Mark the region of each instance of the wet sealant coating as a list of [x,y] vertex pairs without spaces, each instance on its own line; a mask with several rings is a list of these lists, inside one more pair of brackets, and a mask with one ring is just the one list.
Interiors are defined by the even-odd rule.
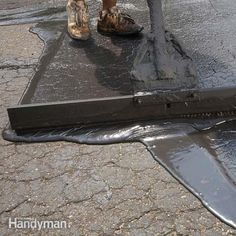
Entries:
[[[71,41],[66,34],[59,30],[58,34],[63,33],[59,49],[50,52],[56,55],[47,66],[47,72],[41,71],[36,77],[40,77],[38,81],[34,91],[29,91],[30,95],[27,95],[27,99],[23,100],[23,104],[71,100],[85,98],[123,95],[132,93],[129,73],[138,47],[141,41],[141,37],[127,40],[115,37],[111,38],[103,37],[96,32],[96,20],[100,7],[98,3],[94,4],[89,0],[89,10],[91,18],[92,38],[90,41],[81,43]],[[236,5],[235,1],[229,0],[224,0],[224,4],[219,1],[180,1],[163,1],[163,5],[166,21],[167,29],[175,35],[181,42],[188,54],[192,57],[198,72],[199,88],[226,87],[236,85],[236,71],[235,54],[236,42],[235,38],[236,10]],[[65,8],[60,3],[59,8],[53,8],[37,10],[32,10],[21,13],[21,8],[11,11],[18,11],[18,14],[0,15],[0,24],[6,24],[20,22],[26,20],[26,22],[45,20],[52,20],[54,25],[58,22],[58,26],[62,25],[61,19],[66,20]],[[147,5],[136,1],[132,1],[127,10],[141,24],[145,26],[145,30],[148,31],[149,25],[149,15]],[[53,23],[49,21],[43,26],[45,29]]]
[[236,158],[235,154],[236,146],[236,120],[227,121],[217,120],[206,121],[196,120],[189,121],[181,120],[182,121],[164,122],[149,122],[123,125],[119,125],[91,127],[78,127],[59,129],[50,129],[38,131],[29,131],[17,135],[13,130],[5,130],[4,135],[5,139],[16,142],[40,142],[63,141],[74,142],[88,144],[107,144],[125,142],[142,142],[147,148],[155,159],[162,165],[178,180],[197,197],[200,199],[204,206],[219,218],[228,224],[236,228],[236,213],[235,209],[236,203]]
[[182,43],[189,56],[194,60],[198,73],[200,87],[224,87],[236,85],[236,37],[236,1],[232,0],[204,0],[200,1],[192,0],[169,0],[167,1],[163,1],[163,6],[166,17],[166,23],[167,29],[171,31]]

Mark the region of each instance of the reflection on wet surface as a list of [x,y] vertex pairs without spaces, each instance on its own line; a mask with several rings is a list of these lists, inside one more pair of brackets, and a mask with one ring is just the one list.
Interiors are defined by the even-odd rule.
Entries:
[[[236,147],[236,120],[225,122],[219,122],[222,120],[190,120],[167,122],[150,122],[131,124],[93,127],[87,128],[83,127],[47,130],[35,132],[31,131],[18,135],[9,129],[4,132],[4,136],[7,140],[29,142],[56,141],[67,141],[91,144],[106,144],[122,142],[140,142],[144,143],[155,159],[196,196],[200,199],[209,210],[225,222],[236,227],[236,157],[235,153]],[[45,102],[84,98],[77,90],[81,89],[89,98],[94,90],[94,97],[106,94],[112,95],[116,93],[127,94],[131,92],[129,81],[124,79],[128,77],[128,71],[131,65],[124,67],[127,58],[131,60],[134,45],[138,46],[140,39],[131,39],[126,42],[121,39],[102,38],[96,35],[93,40],[81,44],[73,42],[64,34],[65,21],[54,23],[66,17],[64,8],[57,8],[53,14],[52,10],[43,9],[40,13],[39,9],[22,12],[19,8],[11,10],[13,14],[0,14],[0,24],[31,22],[42,20],[53,20],[54,22],[46,22],[37,26],[34,31],[46,40],[45,51],[41,61],[46,58],[46,62],[49,69],[45,72],[46,68],[45,61],[39,71],[40,75],[36,81],[32,80],[25,102]],[[184,35],[182,39],[195,60],[203,87],[231,86],[235,84],[235,58],[231,57],[233,48],[229,48],[236,43],[232,38],[234,32],[230,27],[236,23],[232,8],[228,12],[226,7],[218,1],[213,1],[224,13],[224,19],[220,14],[216,14],[214,9],[210,6],[208,1],[187,1],[195,6],[193,12],[190,4],[185,4],[185,13],[180,20],[178,13],[183,11],[181,1],[178,0],[176,4],[168,0],[164,6],[167,16],[168,26],[180,35]],[[75,67],[78,63],[84,74],[95,79],[81,81],[77,75],[82,72]],[[140,11],[136,11],[138,17],[146,22],[148,13],[146,9]],[[219,30],[223,25],[231,37]],[[98,77],[102,79],[107,76],[107,81],[94,81]],[[226,25],[226,10],[229,15],[228,27]],[[204,26],[214,26],[206,33]],[[110,71],[106,66],[109,60],[112,66]],[[212,35],[217,38],[217,45],[212,40]],[[202,5],[206,6],[202,12],[198,12]],[[110,80],[113,75],[119,76],[111,82]],[[236,6],[236,2],[228,1],[232,6]],[[202,20],[201,13],[204,17],[204,21],[200,23],[197,19]],[[138,2],[133,1],[140,10]],[[73,68],[68,68],[73,61]],[[209,16],[208,12],[215,12]],[[96,50],[96,57],[92,56]],[[67,91],[67,96],[62,94]],[[218,36],[213,35],[217,31]],[[207,35],[200,39],[203,34]],[[172,14],[171,9],[176,13]],[[214,46],[218,50],[213,50]]]
[[227,123],[222,124],[207,131],[193,133],[189,135],[186,135],[184,129],[179,130],[183,134],[178,136],[162,137],[154,136],[152,140],[148,137],[143,139],[143,141],[156,160],[160,163],[201,200],[204,205],[220,218],[230,224],[236,226],[236,215],[235,211],[236,203],[236,187],[235,183],[236,177],[236,157],[235,153],[236,147],[236,121],[232,121]]

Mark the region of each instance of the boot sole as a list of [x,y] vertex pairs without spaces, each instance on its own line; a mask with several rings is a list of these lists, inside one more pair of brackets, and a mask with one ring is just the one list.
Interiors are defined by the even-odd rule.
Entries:
[[82,36],[81,38],[73,36],[70,32],[67,31],[67,33],[71,39],[72,38],[74,40],[80,41],[84,41],[88,40],[91,36],[91,34],[88,36],[83,38]]

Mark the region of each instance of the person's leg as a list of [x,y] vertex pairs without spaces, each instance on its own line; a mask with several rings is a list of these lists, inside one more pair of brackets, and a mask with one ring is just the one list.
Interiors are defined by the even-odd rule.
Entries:
[[103,0],[103,10],[106,10],[115,6],[116,6],[117,1],[115,0]]
[[127,14],[119,12],[121,11],[117,8],[116,4],[117,0],[103,0],[103,9],[100,13],[100,17],[99,18],[97,27],[98,31],[102,34],[108,34],[125,35],[129,35],[136,34],[142,31],[143,27],[142,27],[135,23],[135,21]]
[[67,6],[68,18],[68,32],[71,38],[76,39],[83,40],[87,40],[90,36],[89,21],[88,10],[85,0],[68,0]]

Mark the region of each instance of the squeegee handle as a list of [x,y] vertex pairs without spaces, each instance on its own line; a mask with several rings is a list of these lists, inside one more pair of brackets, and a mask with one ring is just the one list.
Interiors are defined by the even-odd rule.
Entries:
[[150,11],[151,31],[153,36],[154,42],[155,65],[158,76],[159,77],[165,77],[168,72],[169,68],[168,63],[169,65],[169,59],[167,51],[167,48],[165,36],[165,31],[163,14],[162,9],[162,4],[161,0],[147,0],[147,1]]

